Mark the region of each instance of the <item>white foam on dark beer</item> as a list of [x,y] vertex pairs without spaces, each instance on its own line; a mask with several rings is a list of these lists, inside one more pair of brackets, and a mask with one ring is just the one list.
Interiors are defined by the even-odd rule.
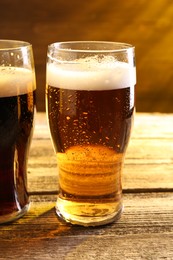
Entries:
[[67,89],[82,90],[100,90],[119,89],[128,87],[132,86],[133,88],[136,83],[136,79],[135,68],[131,65],[127,64],[129,63],[115,61],[112,57],[111,59],[106,59],[99,62],[94,59],[90,60],[78,60],[78,62],[70,63],[51,63],[47,65],[47,84],[54,87]]
[[0,97],[4,97],[15,96],[28,93],[33,91],[36,87],[35,82],[35,76],[31,70],[23,68],[11,67],[4,66],[0,66]]

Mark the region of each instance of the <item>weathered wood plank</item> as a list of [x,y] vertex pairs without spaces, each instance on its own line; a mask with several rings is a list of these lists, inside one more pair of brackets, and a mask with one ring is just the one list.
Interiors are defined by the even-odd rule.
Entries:
[[132,133],[132,139],[135,138],[155,138],[153,139],[160,138],[158,139],[162,138],[164,139],[173,138],[173,114],[169,114],[151,113],[136,113],[134,120],[134,125]]
[[[124,192],[131,191],[137,189],[139,193],[139,191],[150,190],[154,189],[155,190],[173,190],[173,165],[164,163],[158,164],[130,164],[126,163],[124,167],[123,176],[123,188]],[[29,191],[30,193],[41,192],[48,192],[52,191],[56,193],[58,189],[58,180],[57,178],[58,172],[56,164],[49,164],[49,162],[46,164],[42,164],[38,168],[34,166],[29,168],[28,181]]]
[[100,260],[105,259],[150,259],[154,260],[163,259],[173,259],[173,193],[150,193],[146,194],[128,194],[124,196],[124,201],[125,209],[121,218],[117,223],[97,228],[85,228],[77,226],[72,226],[61,221],[55,216],[54,206],[54,202],[55,197],[45,198],[41,198],[38,203],[38,196],[32,198],[33,201],[30,210],[27,215],[12,224],[0,226],[0,259],[35,259],[39,260],[44,259],[70,259],[96,259]]
[[[167,190],[173,189],[173,160],[172,156],[173,152],[173,115],[151,114],[137,114],[131,140],[127,151],[123,175],[123,187],[124,191],[131,191],[135,189],[139,191],[150,189]],[[58,187],[57,178],[57,163],[56,158],[51,141],[45,113],[38,113],[36,120],[36,127],[31,149],[28,168],[28,178],[29,190],[31,193],[36,192],[51,192],[49,191],[57,192]]]
[[54,259],[71,260],[84,260],[103,260],[107,259],[112,260],[142,260],[140,259],[158,260],[162,259],[171,260],[173,259],[173,251],[172,247],[173,239],[173,235],[167,234],[158,235],[156,234],[151,234],[146,235],[142,234],[137,234],[135,235],[119,236],[115,235],[112,237],[103,237],[91,235],[91,236],[87,238],[80,235],[77,237],[58,237],[53,239],[49,239],[43,238],[36,241],[33,239],[24,239],[14,243],[10,241],[3,242],[3,249],[0,253],[0,259],[3,260],[9,259],[30,260],[50,260]]
[[[146,138],[144,139],[136,138],[132,140],[131,141],[127,150],[126,157],[126,159],[134,161],[134,163],[138,163],[135,160],[139,159],[144,161],[149,160],[153,162],[154,163],[159,163],[160,159],[160,162],[171,163],[172,159],[173,148],[172,144],[173,138],[171,139],[160,139],[158,142],[158,139],[154,139]],[[44,160],[46,156],[47,158],[49,155],[49,159],[53,159],[54,160],[55,155],[52,144],[50,139],[43,139],[41,140],[33,140],[31,149],[30,154],[30,161],[35,160],[35,159],[39,161]],[[42,163],[47,163],[43,161],[42,161]]]
[[[166,139],[173,138],[173,114],[148,113],[136,113],[135,116],[134,121],[134,125],[132,131],[132,135],[131,140],[139,138],[141,139],[146,138],[153,138],[151,139],[161,138]],[[36,112],[36,120],[34,135],[34,139],[45,139],[50,138],[50,135],[48,126],[46,113],[42,112],[38,112],[37,114]]]
[[[162,115],[136,114],[135,125],[125,162],[123,178],[124,198],[124,202],[125,210],[120,220],[116,223],[102,227],[96,228],[85,228],[77,226],[73,226],[60,221],[55,214],[54,208],[58,186],[57,179],[57,166],[56,157],[53,150],[47,125],[45,114],[37,114],[36,129],[33,140],[29,159],[28,174],[29,190],[31,194],[37,194],[31,197],[31,208],[27,215],[17,221],[7,225],[0,225],[0,259],[27,259],[47,260],[54,259],[62,259],[66,260],[77,259],[81,260],[128,259],[134,260],[143,259],[149,259],[153,260],[164,259],[173,260],[173,192],[167,192],[173,190],[173,168],[172,159],[173,149],[172,145],[173,141],[173,115]],[[162,192],[153,192],[157,190]]]

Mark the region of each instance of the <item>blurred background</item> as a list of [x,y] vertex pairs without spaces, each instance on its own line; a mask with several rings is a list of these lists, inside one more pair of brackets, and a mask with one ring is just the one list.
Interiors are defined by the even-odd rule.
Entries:
[[136,49],[137,78],[136,97],[136,106],[138,112],[173,112],[173,0],[154,0],[150,1],[146,0],[71,0],[29,0],[0,0],[0,39],[11,39],[28,41],[33,44],[37,81],[37,110],[41,111],[45,111],[45,74],[47,45],[53,42],[59,41],[80,40],[97,40],[126,42],[135,45]]

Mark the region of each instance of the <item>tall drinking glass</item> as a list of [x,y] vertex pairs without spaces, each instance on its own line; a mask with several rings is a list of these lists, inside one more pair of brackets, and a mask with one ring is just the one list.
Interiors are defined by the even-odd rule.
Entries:
[[126,149],[129,141],[135,108],[134,96],[136,80],[135,61],[134,47],[128,44],[113,42],[96,42],[70,42],[54,43],[48,46],[47,67],[46,106],[51,136],[57,157],[59,182],[59,192],[56,205],[56,211],[59,216],[69,222],[86,226],[95,226],[109,223],[119,218],[123,209],[121,176]]
[[22,216],[29,209],[29,198],[27,188],[27,165],[28,155],[33,129],[35,105],[35,93],[36,89],[34,64],[31,44],[26,42],[9,40],[0,40],[0,223],[5,223],[16,219]]

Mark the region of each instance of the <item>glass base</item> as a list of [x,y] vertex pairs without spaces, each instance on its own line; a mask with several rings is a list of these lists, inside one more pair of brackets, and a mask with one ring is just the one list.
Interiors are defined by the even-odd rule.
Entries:
[[21,210],[13,212],[14,213],[3,215],[4,216],[0,216],[0,224],[3,224],[11,222],[16,220],[20,218],[25,214],[28,212],[30,205],[30,203],[26,204],[28,205],[24,205],[26,206],[21,209]]
[[97,204],[91,203],[84,203],[74,202],[63,200],[59,198],[58,199],[56,206],[56,212],[59,217],[69,223],[77,225],[86,226],[97,226],[104,225],[117,221],[120,217],[122,213],[123,209],[123,205],[122,202],[114,203],[101,203]]

